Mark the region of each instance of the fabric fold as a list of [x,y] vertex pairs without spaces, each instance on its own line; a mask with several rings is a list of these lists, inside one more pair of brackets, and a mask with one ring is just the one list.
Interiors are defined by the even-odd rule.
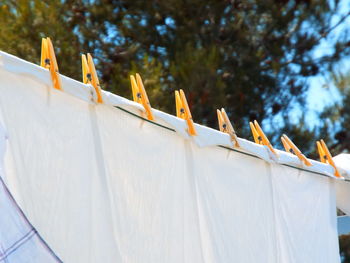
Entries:
[[[140,106],[109,93],[103,93],[112,100],[104,106],[91,103],[88,86],[67,79],[62,80],[63,92],[54,89],[39,78],[45,78],[46,72],[6,54],[0,53],[1,60],[0,71],[0,121],[6,126],[9,148],[5,157],[5,179],[9,189],[26,216],[43,238],[64,262],[70,263],[121,262],[145,263],[164,262],[172,263],[281,262],[339,262],[337,237],[333,167],[317,162],[308,172],[295,156],[279,151],[279,158],[272,160],[266,147],[241,139],[242,148],[233,150],[229,136],[197,124],[198,137],[193,138],[174,131],[184,128],[185,122],[168,114],[155,111],[157,122],[151,122],[140,117]],[[16,69],[23,64],[23,69]]]

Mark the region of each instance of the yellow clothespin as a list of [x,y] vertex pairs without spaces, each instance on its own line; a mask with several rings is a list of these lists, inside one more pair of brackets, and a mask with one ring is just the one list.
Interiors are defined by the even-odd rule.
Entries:
[[62,90],[61,85],[61,81],[59,73],[58,66],[57,62],[52,43],[49,37],[45,38],[42,38],[41,57],[41,66],[45,68],[49,69],[54,88],[60,90]]
[[342,177],[339,172],[334,162],[331,154],[322,138],[321,140],[316,142],[318,151],[320,158],[321,162],[324,163],[330,164],[334,168],[335,172],[335,176],[340,178]]
[[193,136],[197,134],[195,129],[194,124],[190,110],[184,93],[182,89],[181,88],[178,92],[176,89],[175,93],[176,109],[177,117],[181,118],[186,120],[188,128],[188,133]]
[[221,110],[221,111],[217,109],[217,114],[219,125],[220,131],[229,134],[231,138],[231,141],[234,142],[235,147],[239,147],[238,138],[234,129],[223,107]]
[[86,84],[91,84],[94,88],[96,92],[97,98],[97,103],[103,103],[102,94],[101,89],[96,71],[93,60],[92,56],[88,53],[87,55],[83,54],[82,55],[82,65],[83,79],[83,83]]
[[301,161],[307,166],[312,166],[311,162],[307,159],[293,142],[289,139],[287,135],[283,134],[281,138],[281,140],[286,151],[296,155],[299,159]]
[[254,123],[250,122],[250,128],[251,128],[255,143],[263,145],[266,145],[276,156],[277,154],[275,150],[272,146],[270,142],[264,133],[257,121],[255,119]]
[[154,120],[154,118],[149,100],[146,92],[141,78],[139,74],[137,72],[136,75],[136,81],[134,75],[130,75],[131,84],[133,97],[133,100],[138,103],[142,104],[146,112],[146,113],[148,120]]

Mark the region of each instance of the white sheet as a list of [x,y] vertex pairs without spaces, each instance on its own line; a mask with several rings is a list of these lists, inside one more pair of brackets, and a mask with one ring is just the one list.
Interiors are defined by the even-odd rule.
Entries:
[[350,216],[350,154],[341,154],[334,157],[334,160],[342,176],[344,176],[345,180],[337,180],[336,183],[336,191],[337,207],[343,211],[346,214]]
[[[172,131],[142,120],[110,105],[96,105],[51,88],[49,83],[32,77],[29,69],[25,76],[3,66],[0,70],[0,117],[8,131],[9,149],[6,159],[6,178],[10,189],[27,216],[57,254],[65,262],[207,262],[339,262],[336,224],[335,197],[332,168],[316,162],[313,168],[324,176],[264,161],[256,157],[209,145],[201,148],[202,144],[182,136]],[[266,148],[246,143],[258,157],[267,155]],[[287,154],[281,154],[286,163],[298,162]],[[63,90],[85,88],[86,86],[71,88],[68,79]],[[210,142],[210,132],[204,133]],[[221,134],[215,138],[227,138]]]
[[[211,128],[194,123],[197,131],[197,136],[190,138],[186,130],[187,128],[186,123],[184,120],[152,108],[157,123],[168,127],[175,130],[182,137],[186,139],[191,139],[193,143],[201,147],[213,146],[220,145],[232,148],[232,143],[228,134],[220,132]],[[240,145],[239,151],[250,153],[268,162],[284,164],[302,168],[327,175],[333,177],[334,173],[333,167],[329,165],[311,160],[312,166],[307,168],[296,156],[284,151],[276,150],[278,153],[278,158],[272,158],[268,148],[238,137]],[[4,71],[11,72],[17,75],[25,76],[27,78],[44,85],[50,87],[52,84],[48,70],[8,54],[0,51],[0,65]],[[64,92],[86,102],[90,102],[96,99],[95,89],[90,86],[69,78],[65,76],[61,76],[62,80],[62,85],[64,88]],[[144,111],[142,105],[126,99],[106,91],[102,91],[103,100],[105,105],[120,106],[137,115],[142,116]]]
[[29,222],[16,203],[6,186],[2,178],[3,176],[3,157],[5,153],[6,137],[5,132],[0,125],[0,262],[9,263],[38,263],[61,262],[39,235],[37,231]]

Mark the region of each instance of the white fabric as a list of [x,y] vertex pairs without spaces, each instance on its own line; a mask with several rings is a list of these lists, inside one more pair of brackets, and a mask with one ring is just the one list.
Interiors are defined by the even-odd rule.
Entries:
[[6,140],[4,130],[0,127],[0,173],[0,262],[9,263],[40,263],[61,262],[53,253],[26,218],[14,200],[7,188],[2,178],[3,174],[3,166],[2,164],[5,151],[5,142]]
[[[215,140],[211,139],[210,129],[197,126],[202,136],[193,140],[179,136],[181,120],[156,111],[157,123],[174,123],[177,133],[142,120],[110,105],[95,105],[78,94],[87,87],[65,79],[63,89],[76,96],[52,89],[50,81],[32,77],[38,73],[25,64],[26,74],[16,72],[15,62],[5,62],[10,57],[3,54],[3,65],[0,69],[0,117],[7,129],[9,140],[9,150],[6,156],[6,178],[10,189],[25,213],[51,247],[64,262],[175,262],[226,262],[339,262],[336,223],[334,180],[330,166],[315,162],[313,169],[324,176],[265,161],[258,158],[211,145]],[[242,152],[252,152],[258,157],[269,160],[267,149],[241,139],[245,147]],[[286,164],[300,165],[296,158],[280,153]],[[223,141],[229,138],[225,135],[213,132],[213,137]],[[122,100],[127,108],[132,110],[133,104]],[[206,137],[212,143],[202,143]],[[115,100],[119,97],[105,93]]]
[[337,207],[343,211],[346,214],[350,216],[350,154],[341,154],[334,157],[334,159],[335,163],[341,174],[345,179],[346,180],[337,180],[336,183],[336,191]]
[[350,179],[350,154],[339,154],[333,158],[336,165],[341,175],[346,179]]
[[[286,152],[277,150],[278,154],[278,158],[272,157],[270,152],[267,147],[262,146],[241,138],[238,138],[241,147],[238,149],[243,152],[250,153],[268,162],[286,164],[297,167],[301,167],[308,170],[324,174],[333,177],[334,173],[333,167],[329,165],[311,160],[312,166],[307,168],[296,156]],[[17,75],[21,75],[31,79],[36,82],[39,82],[48,87],[52,86],[50,75],[48,70],[8,54],[0,51],[0,65],[4,71],[11,72]],[[221,145],[228,147],[232,147],[232,143],[228,134],[222,133],[216,130],[197,124],[195,124],[197,135],[191,140],[200,147]],[[64,92],[82,100],[91,103],[91,101],[96,100],[95,90],[90,86],[69,78],[65,76],[61,76],[62,84],[64,88]],[[186,122],[182,119],[177,118],[173,116],[152,108],[157,123],[164,125],[176,130],[177,134],[188,140],[190,137],[187,132]],[[138,115],[144,111],[142,105],[113,94],[103,90],[102,95],[105,105],[120,106]]]
[[39,235],[36,230],[32,227],[19,209],[17,205],[12,198],[5,185],[1,177],[0,178],[0,214],[1,212],[0,221],[0,262],[9,263],[40,263],[61,262],[53,253]]

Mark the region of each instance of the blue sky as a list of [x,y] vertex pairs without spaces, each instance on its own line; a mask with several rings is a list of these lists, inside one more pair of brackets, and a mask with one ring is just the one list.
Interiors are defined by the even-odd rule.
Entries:
[[340,235],[345,234],[349,234],[350,232],[350,217],[346,216],[341,216],[339,217],[338,218],[338,234]]
[[[317,112],[321,112],[324,107],[333,103],[339,99],[339,96],[335,87],[330,84],[328,80],[329,76],[323,75],[317,76],[309,79],[310,89],[307,98],[307,105],[310,110],[306,116],[307,122],[311,125],[309,126],[314,126],[318,120],[317,117]],[[330,46],[333,40],[340,36],[341,32],[342,32],[346,29],[350,30],[350,17],[348,17],[344,23],[344,24],[340,26],[331,34],[327,40],[323,40],[319,48],[315,52],[314,56],[318,57],[331,51]],[[332,20],[331,23],[335,24],[341,16],[349,12],[350,12],[350,1],[346,0],[342,0],[340,4],[339,15]],[[337,67],[340,71],[345,73],[350,71],[350,58],[347,57],[342,59],[342,60]]]

